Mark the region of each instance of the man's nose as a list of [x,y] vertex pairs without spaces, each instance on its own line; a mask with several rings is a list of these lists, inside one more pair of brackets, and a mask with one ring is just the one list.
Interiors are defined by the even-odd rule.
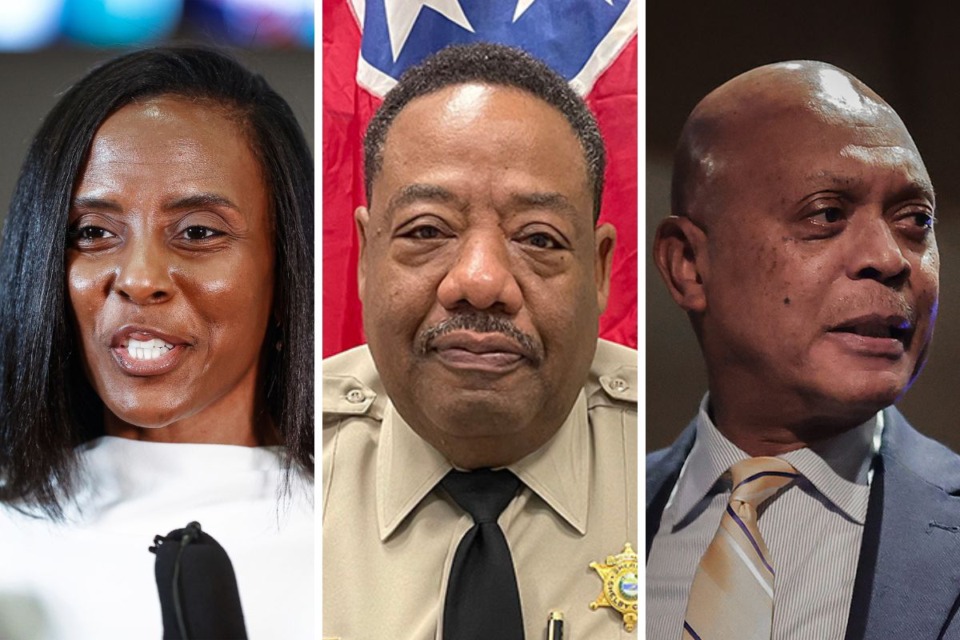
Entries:
[[474,232],[463,237],[454,263],[439,285],[437,294],[439,302],[447,309],[452,309],[466,304],[477,310],[495,309],[510,315],[517,313],[523,305],[523,295],[514,273],[514,266],[511,262],[509,242],[500,231],[500,229]]
[[165,301],[171,296],[173,285],[170,275],[170,263],[158,241],[147,239],[135,239],[126,241],[124,248],[118,255],[117,273],[112,286],[114,292],[136,304],[150,304]]
[[858,233],[854,234],[851,248],[850,275],[853,279],[871,279],[893,287],[901,286],[909,277],[912,265],[905,255],[896,231],[885,217],[877,216],[860,225]]

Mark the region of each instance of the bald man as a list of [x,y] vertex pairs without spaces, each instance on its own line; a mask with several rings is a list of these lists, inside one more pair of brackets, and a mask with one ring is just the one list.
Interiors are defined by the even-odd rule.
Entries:
[[702,99],[683,128],[675,162],[671,214],[659,225],[654,244],[654,260],[674,301],[688,314],[704,355],[709,387],[695,419],[672,446],[647,458],[647,637],[722,639],[960,638],[960,457],[916,432],[892,406],[907,390],[925,361],[937,309],[939,260],[933,227],[936,198],[917,148],[895,111],[859,80],[834,66],[802,60],[760,67],[734,78]]

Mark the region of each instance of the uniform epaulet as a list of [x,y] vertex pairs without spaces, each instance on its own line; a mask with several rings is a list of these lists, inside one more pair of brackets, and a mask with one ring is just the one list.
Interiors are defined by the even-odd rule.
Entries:
[[591,368],[586,390],[588,403],[588,408],[604,405],[634,405],[634,411],[638,402],[638,380],[637,351],[633,349],[604,340],[598,340],[596,354]]
[[324,360],[322,364],[323,384],[322,410],[325,419],[339,415],[365,415],[375,419],[381,419],[387,396],[382,386],[374,363],[366,345],[362,345]]

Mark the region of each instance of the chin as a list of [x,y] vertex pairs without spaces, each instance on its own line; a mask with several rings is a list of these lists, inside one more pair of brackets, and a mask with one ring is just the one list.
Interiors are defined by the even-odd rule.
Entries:
[[844,384],[831,386],[823,390],[823,394],[829,399],[828,403],[836,407],[838,413],[846,413],[867,419],[873,414],[893,404],[905,393],[909,381],[901,375],[890,372],[884,373],[875,372],[869,375],[850,375]]
[[467,400],[448,407],[437,406],[431,419],[441,431],[457,438],[477,438],[506,436],[519,432],[532,420],[532,416],[516,407],[510,407],[488,402],[471,401]]
[[181,417],[181,410],[168,406],[158,406],[152,403],[148,404],[144,403],[133,405],[114,403],[108,401],[104,403],[107,411],[111,412],[118,420],[133,427],[152,429],[167,427]]

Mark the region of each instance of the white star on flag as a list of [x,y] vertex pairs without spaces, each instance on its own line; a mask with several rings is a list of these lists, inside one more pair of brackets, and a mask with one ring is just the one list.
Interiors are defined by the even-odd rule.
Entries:
[[[517,3],[513,17],[512,22],[516,22],[536,0],[517,0]],[[613,6],[613,0],[604,0],[609,6]]]
[[512,21],[515,22],[520,18],[533,3],[536,0],[518,0],[517,3]]
[[458,0],[384,0],[393,61],[396,61],[406,42],[419,15],[424,7],[430,7],[454,23],[473,33],[474,29],[465,15]]

